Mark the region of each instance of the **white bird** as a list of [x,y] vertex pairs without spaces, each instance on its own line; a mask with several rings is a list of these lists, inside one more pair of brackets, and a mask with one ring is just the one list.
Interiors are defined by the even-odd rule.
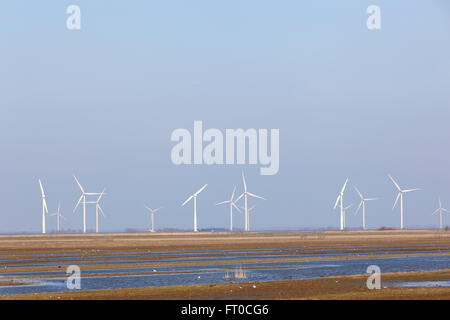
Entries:
[[206,184],[196,192],[183,202],[181,206],[183,206],[191,200],[194,199],[194,232],[197,232],[197,218],[196,203],[196,199],[199,194],[206,188],[208,184]]
[[347,178],[338,196],[333,209],[337,209],[336,208],[339,202],[340,204],[340,230],[344,230],[345,228],[345,215],[343,201],[343,197],[346,186],[348,182],[348,178]]
[[404,189],[406,190],[401,189],[398,183],[393,179],[391,175],[388,175],[391,180],[398,190],[398,194],[397,196],[393,207],[392,210],[394,210],[397,203],[400,198],[400,203],[401,223],[401,230],[405,229],[404,228],[404,223],[403,204],[403,194],[406,193],[418,190],[420,190],[419,188],[409,189]]
[[46,212],[48,215],[48,210],[46,201],[46,197],[42,183],[40,179],[38,179],[41,191],[42,201],[42,233],[45,234],[46,232]]
[[359,196],[361,200],[361,201],[355,213],[356,215],[362,206],[362,212],[363,226],[363,230],[366,230],[366,226],[365,211],[365,202],[368,201],[378,200],[378,198],[364,198],[360,191],[355,186],[355,187],[354,187]]
[[60,206],[61,208],[60,203],[58,203],[58,207],[56,212],[50,215],[51,216],[56,216],[57,220],[57,231],[59,234],[60,230],[60,220],[62,219],[66,220],[64,216],[61,213]]
[[216,205],[220,205],[229,203],[230,205],[230,232],[234,231],[233,230],[233,207],[235,207],[240,213],[240,209],[238,208],[233,200],[235,193],[236,190],[236,186],[235,186],[232,193],[231,198],[228,200],[217,203],[216,204]]
[[443,209],[442,203],[440,197],[438,199],[439,204],[439,208],[435,210],[432,214],[436,214],[438,211],[440,215],[440,229],[443,229],[443,212],[450,213],[450,211],[444,208]]
[[[74,178],[82,193],[74,209],[73,208],[73,212],[75,212],[78,206],[83,199],[83,233],[86,233],[86,204],[89,203],[97,203],[92,201],[91,202],[87,202],[86,200],[86,196],[99,195],[102,193],[89,193],[85,192],[83,188],[78,180],[74,174]],[[96,208],[97,210],[97,205]]]
[[151,216],[151,229],[148,231],[153,232],[155,232],[154,227],[154,214],[162,208],[162,207],[156,209],[152,209],[146,205],[143,206],[150,212]]
[[267,200],[266,199],[262,197],[255,194],[251,193],[247,191],[247,187],[243,171],[242,173],[242,177],[243,181],[244,191],[236,200],[235,202],[239,201],[243,196],[244,198],[244,209],[245,227],[245,231],[249,231],[249,226],[248,228],[249,220],[248,209],[247,204],[248,200],[248,196],[261,199],[263,200]]

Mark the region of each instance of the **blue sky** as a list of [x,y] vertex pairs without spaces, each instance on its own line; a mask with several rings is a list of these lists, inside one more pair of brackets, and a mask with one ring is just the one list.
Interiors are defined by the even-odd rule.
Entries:
[[[367,205],[367,227],[399,226],[399,211],[391,212],[396,190],[386,176],[391,173],[404,187],[422,187],[422,191],[405,195],[405,226],[438,226],[438,217],[429,215],[437,206],[438,194],[450,208],[450,178],[448,140],[450,132],[450,4],[446,1],[221,1],[74,1],[16,2],[0,3],[0,62],[0,189],[1,193],[0,232],[39,232],[41,223],[41,201],[37,179],[41,178],[46,189],[50,211],[55,211],[59,200],[69,228],[81,229],[81,214],[71,212],[80,194],[71,174],[76,174],[88,191],[108,190],[102,206],[108,217],[99,224],[104,231],[115,231],[127,228],[147,228],[150,223],[142,204],[164,208],[157,217],[157,227],[192,228],[192,206],[179,207],[186,198],[205,183],[210,184],[198,199],[199,227],[228,227],[227,207],[217,207],[213,204],[228,198],[235,184],[242,190],[240,172],[245,169],[250,191],[267,197],[268,201],[258,201],[251,223],[253,229],[338,227],[339,215],[331,209],[346,176],[351,180],[344,202],[358,204],[354,184],[365,194],[383,198]],[[179,128],[192,129],[194,120],[202,120],[205,128],[280,128],[280,172],[273,176],[259,176],[259,166],[174,166],[170,159],[172,130]],[[382,30],[371,31],[366,28],[366,7],[372,4],[381,6]],[[71,4],[79,5],[82,14],[80,31],[69,31],[66,27],[66,7]],[[348,227],[359,227],[362,218],[349,211]],[[89,209],[88,228],[94,228],[93,208]],[[242,226],[243,219],[237,212],[235,219],[238,228]],[[54,229],[55,221],[50,218],[49,228]]]

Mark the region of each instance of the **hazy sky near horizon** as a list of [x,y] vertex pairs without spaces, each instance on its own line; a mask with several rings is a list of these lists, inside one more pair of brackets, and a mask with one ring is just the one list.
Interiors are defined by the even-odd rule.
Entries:
[[[28,1],[19,0],[0,3],[0,88],[0,232],[41,232],[41,200],[38,178],[43,181],[51,214],[60,200],[67,228],[81,230],[82,224],[81,211],[71,212],[81,194],[71,175],[75,173],[88,192],[99,192],[105,187],[107,192],[102,205],[107,217],[99,222],[102,231],[122,231],[128,228],[148,228],[150,220],[143,206],[164,207],[156,216],[156,227],[192,229],[193,204],[181,207],[182,202],[205,183],[210,184],[198,198],[198,228],[229,226],[228,207],[213,205],[230,197],[234,185],[242,192],[241,171],[245,170],[249,191],[267,197],[268,201],[250,200],[256,207],[251,219],[251,229],[339,227],[339,212],[332,209],[340,188],[348,176],[350,181],[344,201],[355,205],[348,213],[347,226],[361,226],[361,216],[353,213],[359,201],[353,187],[357,186],[365,195],[382,199],[367,204],[367,226],[374,229],[383,226],[400,227],[400,210],[391,211],[397,193],[386,175],[392,174],[404,188],[419,187],[423,190],[405,195],[405,227],[438,226],[439,218],[430,214],[437,208],[437,196],[450,210],[450,148],[450,2],[445,0],[413,1],[260,1],[198,1]],[[172,130],[179,128],[193,129],[194,120],[202,120],[205,128],[227,129],[242,128],[280,129],[280,170],[276,176],[260,176],[259,165],[175,166],[170,160]],[[66,9],[71,3],[81,7],[81,30],[71,31],[66,28]],[[366,8],[373,3],[381,8],[381,30],[371,31],[366,28]],[[88,229],[94,229],[94,207],[88,207]],[[235,213],[235,227],[243,228],[243,214]],[[55,229],[55,217],[48,217],[48,230]],[[450,225],[448,213],[443,220]]]

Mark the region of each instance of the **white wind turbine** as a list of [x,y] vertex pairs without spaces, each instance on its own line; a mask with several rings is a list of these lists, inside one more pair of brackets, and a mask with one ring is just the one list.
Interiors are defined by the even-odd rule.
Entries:
[[439,204],[439,208],[435,210],[432,214],[439,212],[440,216],[440,229],[443,229],[443,212],[450,213],[450,211],[442,207],[442,203],[440,197],[438,199]]
[[196,199],[199,194],[206,188],[208,184],[205,184],[205,185],[192,195],[184,202],[183,203],[181,206],[183,206],[191,200],[194,199],[194,232],[197,232],[197,218],[196,203]]
[[162,208],[162,207],[156,209],[152,209],[149,207],[145,205],[143,206],[150,212],[151,216],[151,227],[150,232],[155,232],[154,227],[154,214]]
[[409,189],[404,189],[406,190],[401,189],[397,182],[389,175],[388,175],[391,180],[394,184],[398,190],[398,194],[397,196],[393,207],[392,209],[393,211],[400,197],[400,203],[401,223],[401,230],[405,229],[404,228],[404,224],[403,205],[403,194],[409,192],[420,190],[419,188]]
[[42,233],[45,234],[46,232],[46,218],[45,214],[47,213],[48,215],[48,210],[46,201],[46,197],[42,183],[40,179],[38,179],[41,191],[42,201]]
[[244,198],[244,209],[245,227],[245,231],[249,231],[249,227],[248,226],[249,222],[248,207],[247,208],[248,196],[261,199],[263,200],[267,200],[266,199],[260,196],[254,194],[247,191],[247,187],[243,171],[242,173],[242,177],[243,181],[244,191],[236,200],[235,202],[239,201],[243,196]]
[[103,190],[100,194],[96,201],[90,201],[85,203],[91,203],[95,204],[96,212],[96,233],[100,232],[99,231],[99,214],[98,216],[99,210],[103,217],[106,217],[99,203],[101,199],[105,193],[104,194],[105,189],[103,189]]
[[234,231],[233,230],[233,207],[235,207],[240,213],[240,209],[238,208],[233,200],[235,194],[236,188],[236,186],[235,186],[232,193],[231,198],[228,200],[217,203],[216,205],[226,204],[229,203],[230,205],[230,232]]
[[355,187],[354,187],[359,196],[361,200],[361,201],[355,213],[356,215],[362,206],[362,212],[363,226],[363,230],[366,230],[366,226],[365,211],[365,202],[368,201],[378,200],[378,198],[364,198],[360,191],[355,186]]
[[345,226],[345,212],[343,204],[343,197],[346,186],[348,182],[348,178],[347,178],[338,196],[334,206],[334,208],[335,210],[339,202],[340,204],[340,230],[344,230]]
[[65,220],[65,218],[61,213],[60,207],[60,203],[58,203],[58,207],[57,212],[54,213],[49,216],[56,216],[57,220],[57,231],[59,234],[60,230],[60,220],[63,219]]
[[94,202],[87,202],[86,200],[86,196],[93,195],[100,195],[100,193],[89,193],[85,192],[83,188],[78,180],[74,174],[74,178],[82,193],[74,209],[73,208],[73,212],[75,212],[77,208],[81,201],[83,201],[83,233],[86,233],[86,203],[96,203]]

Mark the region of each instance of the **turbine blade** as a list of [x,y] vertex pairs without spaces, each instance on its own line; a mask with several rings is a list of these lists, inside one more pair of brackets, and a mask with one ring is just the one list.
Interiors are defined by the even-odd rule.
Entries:
[[231,203],[232,202],[235,194],[236,188],[236,187],[235,185],[230,199]]
[[76,182],[83,193],[85,193],[83,188],[82,187],[80,183],[76,177],[77,176],[73,175]]
[[207,186],[209,184],[206,184],[195,193],[193,194],[196,196],[202,192]]
[[78,206],[83,198],[84,195],[82,194],[79,199],[74,209],[73,208],[73,212],[75,212]]
[[235,204],[237,202],[244,196],[245,192],[241,194],[234,202]]
[[355,213],[356,215],[358,213],[364,201],[365,200],[361,200],[361,201]]
[[192,199],[193,199],[194,195],[191,195],[187,200],[186,199],[184,203],[183,201],[183,204],[180,206],[183,206],[187,203]]
[[347,178],[341,190],[341,195],[345,190],[346,186],[348,182],[348,178]]
[[439,207],[442,208],[442,205],[440,196],[438,197]]
[[144,205],[145,209],[146,209],[151,212],[153,210],[150,208],[146,205]]
[[248,195],[252,197],[258,198],[264,200],[268,200],[262,197],[249,192],[247,192]]
[[420,188],[415,188],[413,189],[409,189],[403,190],[404,193],[409,192],[420,190]]
[[251,206],[253,207],[248,208],[248,212],[252,211],[256,206],[256,205]]
[[[440,211],[441,208],[439,208],[435,210],[432,214],[434,214]],[[444,209],[443,208],[443,210],[444,210]]]
[[45,198],[44,197],[43,202],[44,208],[46,213],[48,214],[48,210],[47,205]]
[[101,207],[99,207],[101,206],[97,204],[97,206],[99,210],[103,216],[104,217],[106,217]]
[[232,206],[238,210],[240,213],[241,211],[238,206],[235,206],[237,205],[233,202],[232,201]]
[[401,195],[401,192],[399,192],[397,196],[393,207],[392,209],[393,211]]
[[379,200],[379,198],[368,198],[364,199],[364,201],[368,201]]
[[42,183],[40,179],[38,179],[40,185],[41,193],[42,197],[45,197],[45,194]]
[[216,205],[220,205],[228,203],[230,203],[230,200],[225,200],[227,201],[221,201],[223,202],[216,203]]
[[153,209],[153,213],[155,213],[161,209],[163,208],[161,207],[158,208],[154,210]]
[[244,191],[245,193],[247,191],[247,187],[244,175],[244,173],[242,170],[242,177],[243,181]]
[[336,208],[340,199],[341,195],[339,194],[336,201],[333,209],[337,209]]
[[388,175],[389,177],[392,181],[399,191],[402,191],[400,187],[397,183],[392,177],[391,175]]
[[103,196],[104,194],[105,189],[103,189],[103,190],[99,196],[97,200],[97,202],[99,202]]
[[356,186],[354,187],[356,191],[361,199],[362,201],[364,199],[363,195],[361,193],[357,188]]

